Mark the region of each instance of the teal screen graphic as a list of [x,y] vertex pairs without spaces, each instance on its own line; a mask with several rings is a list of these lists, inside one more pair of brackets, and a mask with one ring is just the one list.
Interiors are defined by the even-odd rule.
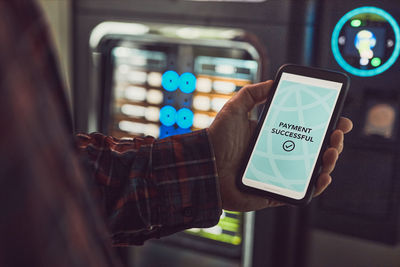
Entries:
[[248,165],[244,176],[249,180],[277,187],[301,194],[305,193],[310,179],[330,121],[342,84],[290,74],[283,73],[281,81],[278,87]]

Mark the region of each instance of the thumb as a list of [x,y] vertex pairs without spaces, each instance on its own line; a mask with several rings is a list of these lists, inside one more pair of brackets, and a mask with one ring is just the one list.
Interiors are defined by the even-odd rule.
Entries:
[[235,107],[240,108],[244,112],[248,112],[252,110],[254,106],[266,100],[267,98],[273,83],[273,81],[268,81],[260,83],[246,86],[242,88],[236,96],[232,99],[232,103]]

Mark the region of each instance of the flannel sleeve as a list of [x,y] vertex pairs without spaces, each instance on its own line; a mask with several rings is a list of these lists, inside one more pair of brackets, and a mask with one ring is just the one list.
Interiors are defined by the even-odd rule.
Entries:
[[214,153],[206,129],[192,133],[158,140],[151,137],[122,140],[96,133],[90,134],[77,134],[76,139],[79,152],[86,162],[92,175],[101,206],[111,233],[114,245],[138,245],[151,238],[157,238],[193,227],[210,227],[217,224],[222,211]]

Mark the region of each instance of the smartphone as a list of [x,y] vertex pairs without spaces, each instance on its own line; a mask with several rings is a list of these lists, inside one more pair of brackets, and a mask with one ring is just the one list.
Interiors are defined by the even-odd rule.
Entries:
[[252,140],[238,180],[238,187],[244,191],[275,199],[293,205],[305,205],[311,201],[316,181],[322,168],[322,154],[328,148],[330,135],[336,128],[349,87],[350,79],[346,74],[329,70],[313,68],[295,65],[284,65],[278,71],[267,102],[264,107],[259,120],[258,126]]

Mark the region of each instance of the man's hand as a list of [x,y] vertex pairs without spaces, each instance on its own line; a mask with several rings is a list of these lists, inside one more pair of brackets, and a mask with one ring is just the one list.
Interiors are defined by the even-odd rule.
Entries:
[[[237,211],[247,211],[263,209],[263,208],[283,205],[280,202],[253,195],[246,194],[238,190],[236,184],[236,180],[252,137],[254,133],[257,122],[249,120],[249,112],[258,104],[265,102],[273,82],[268,81],[261,83],[247,86],[241,89],[221,110],[208,130],[211,141],[215,152],[223,209]],[[350,132],[352,128],[352,123],[349,119],[341,117],[336,130],[331,136],[330,141],[330,148],[323,154],[323,168],[316,184],[315,196],[321,194],[331,182],[331,178],[330,174],[333,170],[340,154],[343,149],[344,134]]]

